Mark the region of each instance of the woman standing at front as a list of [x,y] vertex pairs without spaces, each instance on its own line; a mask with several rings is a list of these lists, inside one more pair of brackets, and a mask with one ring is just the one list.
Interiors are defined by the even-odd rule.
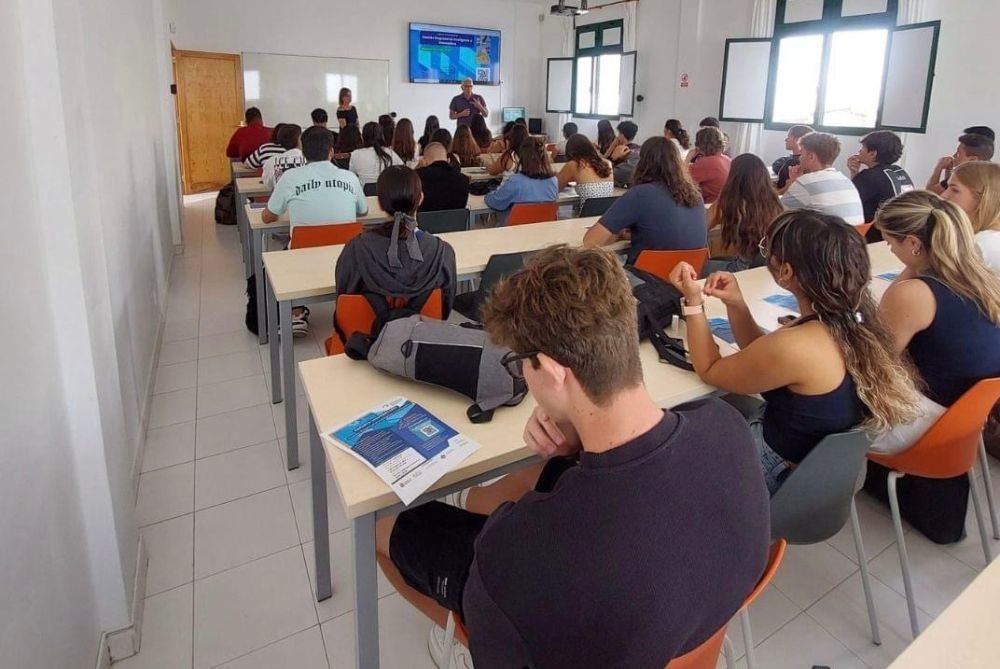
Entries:
[[340,89],[338,97],[338,106],[336,111],[336,115],[340,129],[350,125],[358,126],[359,122],[357,110],[352,103],[352,93],[351,89],[346,87]]

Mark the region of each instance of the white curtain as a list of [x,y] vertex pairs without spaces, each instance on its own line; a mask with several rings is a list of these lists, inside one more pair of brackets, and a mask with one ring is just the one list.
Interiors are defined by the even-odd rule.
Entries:
[[[750,36],[757,38],[767,38],[772,36],[776,10],[776,0],[755,0],[750,29]],[[763,123],[739,123],[732,138],[733,148],[732,152],[734,156],[743,153],[757,153],[761,146],[763,129]]]

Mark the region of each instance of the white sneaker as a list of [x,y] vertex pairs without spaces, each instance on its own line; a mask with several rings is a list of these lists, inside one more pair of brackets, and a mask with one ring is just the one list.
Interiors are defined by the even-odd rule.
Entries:
[[445,630],[436,625],[432,625],[428,638],[428,650],[432,660],[439,669],[474,669],[470,652],[460,643],[453,640],[451,649],[445,649],[444,642]]

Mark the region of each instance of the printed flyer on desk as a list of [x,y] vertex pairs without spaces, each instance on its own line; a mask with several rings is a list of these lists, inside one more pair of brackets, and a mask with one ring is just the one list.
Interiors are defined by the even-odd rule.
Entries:
[[324,435],[326,439],[363,461],[397,494],[405,505],[409,505],[445,474],[478,449],[479,445],[438,419],[421,406],[403,397],[398,397],[363,414],[349,423]]

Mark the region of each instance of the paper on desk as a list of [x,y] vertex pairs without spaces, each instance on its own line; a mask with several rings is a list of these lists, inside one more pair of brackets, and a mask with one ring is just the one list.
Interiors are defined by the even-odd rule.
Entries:
[[[720,351],[724,357],[736,352],[740,351],[740,346],[736,343],[735,336],[732,330],[730,321],[724,317],[713,317],[708,320],[710,328],[719,345]],[[760,328],[766,333],[771,331],[766,328]]]
[[478,449],[479,445],[438,419],[421,406],[403,397],[397,397],[359,416],[350,422],[323,435],[325,440],[350,453],[366,464],[396,493],[405,505],[409,505],[444,475]]

